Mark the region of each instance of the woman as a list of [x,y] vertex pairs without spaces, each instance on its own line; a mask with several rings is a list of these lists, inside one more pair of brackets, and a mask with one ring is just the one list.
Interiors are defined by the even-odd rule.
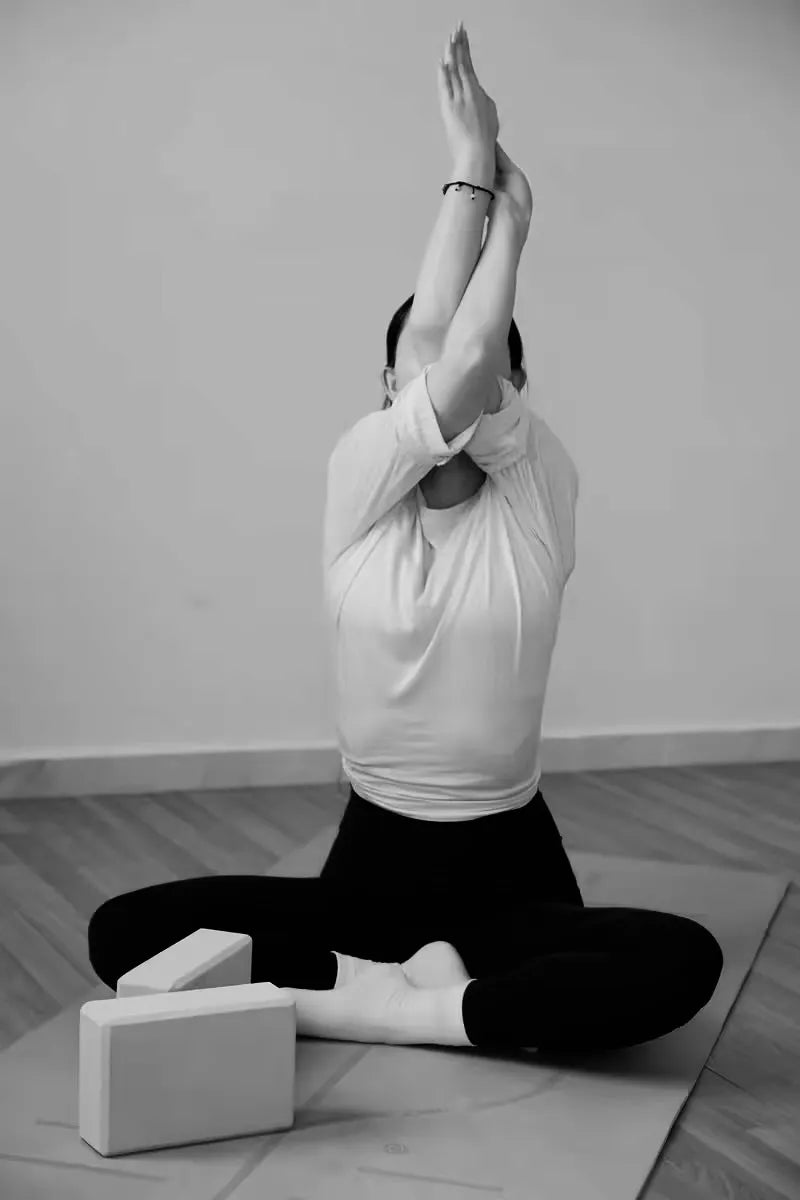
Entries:
[[[449,187],[401,338],[397,313],[387,336],[387,409],[363,417],[339,440],[329,462],[325,531],[326,598],[334,629],[342,757],[351,785],[347,807],[320,878],[218,876],[164,883],[115,897],[98,908],[88,925],[89,953],[95,972],[114,990],[120,975],[202,926],[250,934],[253,944],[252,977],[288,989],[296,1003],[298,1034],[356,1041],[581,1050],[633,1045],[664,1035],[689,1021],[711,998],[723,967],[720,947],[708,929],[681,915],[616,906],[586,908],[555,823],[538,786],[541,713],[564,587],[573,567],[577,471],[558,437],[521,402],[520,356],[509,330],[518,263],[533,210],[528,181],[497,144],[497,111],[475,76],[465,32],[460,28],[451,39],[439,73],[440,103],[454,158],[454,177],[477,188]],[[493,337],[492,362],[481,413],[448,442],[441,435],[432,368],[471,326]],[[429,330],[447,328],[444,350]],[[491,219],[484,249],[480,244],[487,211]],[[434,309],[449,298],[453,312]]]

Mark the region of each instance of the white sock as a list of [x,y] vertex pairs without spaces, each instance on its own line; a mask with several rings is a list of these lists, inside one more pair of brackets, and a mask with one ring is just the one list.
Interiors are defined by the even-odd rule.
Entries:
[[416,988],[407,982],[398,964],[374,964],[378,969],[368,968],[348,984],[329,990],[286,989],[296,999],[297,1035],[337,1040],[395,1044],[473,1045],[466,1036],[462,1014],[462,1001],[467,982],[442,988]]
[[338,967],[336,981],[333,988],[340,988],[345,986],[366,970],[379,964],[372,960],[363,959],[333,951],[337,959]]

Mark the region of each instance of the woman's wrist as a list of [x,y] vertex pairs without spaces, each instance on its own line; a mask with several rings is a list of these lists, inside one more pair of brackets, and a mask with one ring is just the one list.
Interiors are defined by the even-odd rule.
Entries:
[[483,148],[478,147],[474,149],[466,150],[453,157],[453,180],[460,179],[480,187],[492,190],[495,174],[495,165],[494,154]]

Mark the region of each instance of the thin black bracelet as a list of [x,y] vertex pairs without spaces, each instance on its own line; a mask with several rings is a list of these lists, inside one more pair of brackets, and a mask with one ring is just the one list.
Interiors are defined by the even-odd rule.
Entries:
[[472,188],[472,194],[471,199],[475,199],[475,193],[476,189],[486,192],[494,199],[496,195],[490,189],[484,188],[479,185],[474,185],[466,181],[453,181],[445,185],[442,190],[445,195],[448,188],[456,185],[458,191],[461,185],[467,186]]

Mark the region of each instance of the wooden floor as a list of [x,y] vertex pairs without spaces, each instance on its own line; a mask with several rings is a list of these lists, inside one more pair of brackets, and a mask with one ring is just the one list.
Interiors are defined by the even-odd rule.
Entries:
[[[785,874],[793,881],[735,1007],[689,1101],[668,1140],[643,1196],[648,1200],[696,1200],[706,1197],[746,1200],[799,1200],[800,1180],[800,763],[593,772],[543,777],[542,791],[569,849],[730,866]],[[275,861],[341,817],[348,793],[338,785],[162,794],[153,796],[85,797],[0,802],[0,1050],[98,985],[87,956],[86,927],[92,911],[111,895],[167,880],[217,873],[264,873]]]

